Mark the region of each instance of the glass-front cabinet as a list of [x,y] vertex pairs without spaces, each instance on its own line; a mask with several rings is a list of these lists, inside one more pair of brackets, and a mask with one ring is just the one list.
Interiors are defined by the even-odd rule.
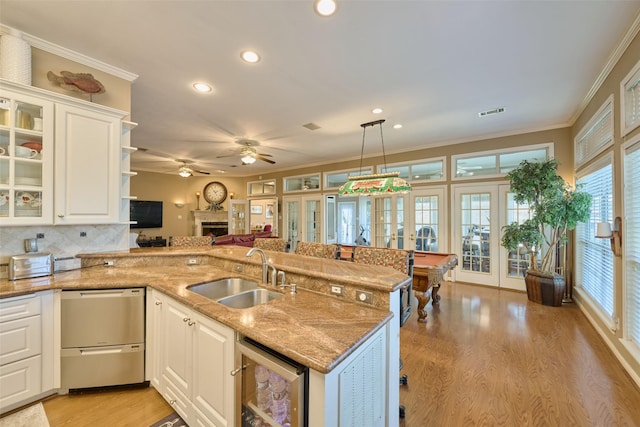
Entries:
[[16,91],[8,89],[3,82],[0,86],[1,90],[0,101],[0,224],[11,225],[52,224],[53,200],[53,103]]

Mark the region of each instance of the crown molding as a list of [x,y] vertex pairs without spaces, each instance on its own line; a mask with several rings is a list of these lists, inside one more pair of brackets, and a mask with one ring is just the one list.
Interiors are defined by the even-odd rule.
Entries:
[[[23,39],[31,45],[31,46],[47,52],[73,61],[81,64],[101,71],[130,82],[136,81],[138,75],[111,65],[88,56],[71,50],[37,37],[21,31]],[[16,35],[20,33],[18,30],[0,23],[0,35]]]
[[625,52],[631,43],[640,31],[640,13],[638,13],[629,28],[608,58],[606,63],[603,69],[590,89],[573,116],[572,116],[569,121],[572,127],[579,117],[584,111],[613,69]]

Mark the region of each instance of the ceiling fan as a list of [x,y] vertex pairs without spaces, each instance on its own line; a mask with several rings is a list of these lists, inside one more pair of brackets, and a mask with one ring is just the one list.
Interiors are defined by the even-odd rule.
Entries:
[[210,175],[210,172],[199,170],[197,170],[190,166],[193,162],[183,159],[176,159],[177,162],[181,162],[182,164],[178,169],[178,174],[182,177],[186,178],[187,177],[192,176],[196,173],[206,175]]
[[[257,159],[271,164],[275,164],[276,162],[266,157],[272,157],[272,155],[263,153],[258,153],[254,147],[260,144],[256,141],[248,140],[240,140],[235,142],[244,146],[240,152],[241,162],[242,160],[242,165],[248,165],[254,163]],[[232,154],[228,155],[217,156],[216,158],[221,158],[234,156],[237,154]]]

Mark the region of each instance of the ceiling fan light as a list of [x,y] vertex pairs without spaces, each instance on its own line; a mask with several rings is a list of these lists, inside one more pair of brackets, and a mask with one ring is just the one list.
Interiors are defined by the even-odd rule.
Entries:
[[189,168],[185,166],[183,166],[179,168],[179,175],[182,177],[186,178],[192,175],[192,170]]
[[256,158],[250,155],[246,154],[241,159],[243,163],[248,164],[253,164],[256,160]]

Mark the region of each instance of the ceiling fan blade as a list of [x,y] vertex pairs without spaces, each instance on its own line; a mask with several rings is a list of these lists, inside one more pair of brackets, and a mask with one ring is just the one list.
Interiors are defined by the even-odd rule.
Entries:
[[268,157],[273,157],[272,155],[263,153],[257,153],[257,155]]
[[216,156],[216,158],[223,158],[236,156],[238,154],[230,154],[226,155]]
[[209,175],[210,175],[210,172],[198,170],[194,170],[194,172],[196,172],[200,174]]
[[270,159],[266,158],[259,154],[257,155],[257,159],[264,161],[271,164],[275,164],[276,162]]

